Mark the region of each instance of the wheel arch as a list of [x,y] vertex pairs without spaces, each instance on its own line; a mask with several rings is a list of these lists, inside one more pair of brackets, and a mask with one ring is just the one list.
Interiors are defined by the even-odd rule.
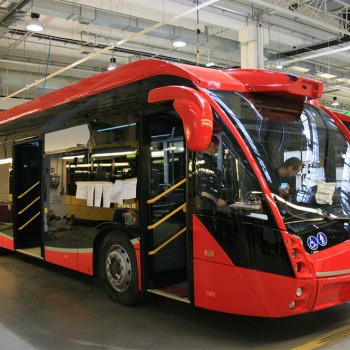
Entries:
[[130,241],[136,238],[137,238],[137,234],[121,224],[111,222],[109,223],[105,223],[100,225],[96,228],[98,231],[93,243],[93,265],[94,277],[98,277],[97,276],[98,256],[99,248],[103,241],[106,236],[112,232],[118,232],[118,234],[123,234],[130,239]]

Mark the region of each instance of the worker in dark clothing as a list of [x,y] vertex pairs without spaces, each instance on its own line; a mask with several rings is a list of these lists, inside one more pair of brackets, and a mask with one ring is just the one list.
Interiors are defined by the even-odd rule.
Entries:
[[199,154],[197,158],[197,167],[199,182],[200,208],[213,209],[217,207],[222,207],[227,205],[227,203],[222,197],[223,188],[222,181],[222,173],[218,170],[213,161],[212,157],[217,153],[219,145],[219,139],[215,136],[213,136],[211,142],[205,151]]
[[301,171],[302,167],[302,163],[300,159],[296,157],[291,157],[286,160],[280,167],[275,170],[275,173],[277,178],[279,195],[283,198],[295,198],[296,194],[296,175]]

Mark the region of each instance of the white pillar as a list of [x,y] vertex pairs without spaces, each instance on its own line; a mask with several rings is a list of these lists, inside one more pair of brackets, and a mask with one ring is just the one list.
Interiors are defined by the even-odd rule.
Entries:
[[241,47],[241,68],[257,68],[264,69],[264,55],[263,51],[264,47],[264,44],[268,42],[268,34],[267,30],[263,28],[262,24],[254,22],[255,23],[249,23],[247,27],[239,31],[239,39]]

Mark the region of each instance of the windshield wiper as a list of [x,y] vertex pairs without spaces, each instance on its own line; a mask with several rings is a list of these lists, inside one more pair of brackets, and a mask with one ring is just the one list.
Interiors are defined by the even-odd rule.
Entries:
[[323,217],[325,216],[321,209],[318,209],[300,206],[292,203],[275,194],[273,194],[274,198],[278,200],[280,202],[288,206],[289,207],[299,211],[311,213],[319,215]]
[[333,221],[349,221],[350,223],[350,217],[346,216],[347,217],[340,217],[330,213],[326,213],[319,209],[300,206],[292,203],[275,194],[273,194],[275,198],[275,199],[289,207],[302,212],[310,213],[322,216],[318,218],[301,218],[298,220],[290,221],[286,220],[286,224],[292,224],[306,222],[312,222]]

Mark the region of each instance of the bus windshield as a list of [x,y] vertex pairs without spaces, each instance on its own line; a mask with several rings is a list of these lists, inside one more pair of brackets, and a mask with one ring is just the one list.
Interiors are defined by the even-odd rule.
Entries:
[[209,93],[222,108],[229,117],[245,141],[260,168],[271,191],[285,223],[290,232],[300,235],[314,225],[324,222],[338,221],[347,226],[350,219],[349,197],[350,187],[350,145],[333,121],[327,114],[317,107],[293,100],[289,100],[279,96],[266,95],[258,93],[242,94],[226,91],[210,91]]

